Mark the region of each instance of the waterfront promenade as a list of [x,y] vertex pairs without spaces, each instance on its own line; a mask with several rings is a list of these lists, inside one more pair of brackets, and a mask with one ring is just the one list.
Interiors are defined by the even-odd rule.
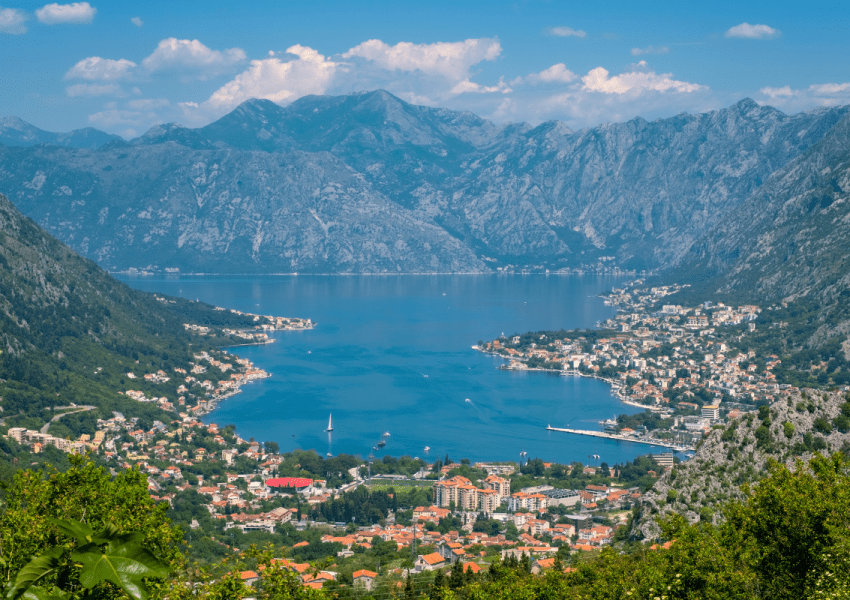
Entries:
[[612,439],[622,441],[663,447],[672,449],[676,451],[694,451],[693,447],[678,445],[658,440],[645,440],[624,435],[607,433],[596,431],[571,429],[567,428],[556,428],[548,424],[546,430],[582,435]]

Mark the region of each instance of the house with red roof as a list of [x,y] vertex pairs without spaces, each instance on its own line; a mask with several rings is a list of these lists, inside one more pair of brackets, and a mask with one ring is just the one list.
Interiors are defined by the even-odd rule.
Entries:
[[425,555],[419,555],[416,560],[414,566],[415,572],[431,571],[448,566],[448,564],[442,555],[436,552]]
[[356,571],[352,574],[354,585],[356,587],[361,587],[367,590],[372,590],[378,573],[363,569]]
[[253,571],[249,570],[240,572],[240,577],[243,582],[248,585],[252,585],[259,580],[259,575]]

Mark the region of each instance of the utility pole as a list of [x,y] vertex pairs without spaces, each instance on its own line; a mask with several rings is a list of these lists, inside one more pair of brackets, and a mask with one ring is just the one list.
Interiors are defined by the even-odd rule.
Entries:
[[412,548],[412,559],[415,564],[416,557],[416,525],[417,521],[414,517],[413,522],[413,538],[411,546]]

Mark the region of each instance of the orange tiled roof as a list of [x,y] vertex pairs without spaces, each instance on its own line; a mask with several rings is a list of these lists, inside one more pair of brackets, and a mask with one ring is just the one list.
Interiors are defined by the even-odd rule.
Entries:
[[356,571],[351,575],[355,579],[361,577],[377,578],[377,573],[363,569]]
[[422,555],[421,558],[430,565],[440,564],[440,562],[444,562],[444,558],[438,553],[435,552],[427,555]]
[[475,574],[479,573],[482,569],[481,566],[476,563],[472,562],[466,562],[462,563],[463,571],[465,572],[468,570]]

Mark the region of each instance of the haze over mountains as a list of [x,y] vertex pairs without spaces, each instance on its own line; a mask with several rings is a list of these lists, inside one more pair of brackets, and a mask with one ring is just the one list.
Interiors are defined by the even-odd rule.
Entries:
[[90,127],[79,129],[66,133],[55,133],[42,130],[16,117],[0,118],[0,144],[11,146],[22,146],[27,147],[42,144],[50,144],[63,147],[96,149],[113,140],[121,140],[120,136],[112,135]]
[[[0,189],[22,210],[62,240],[108,269],[171,268],[195,272],[486,272],[504,265],[556,269],[608,264],[628,268],[655,268],[705,261],[715,273],[731,267],[736,247],[757,234],[750,229],[722,248],[706,240],[689,250],[699,239],[724,240],[724,231],[745,227],[771,229],[771,211],[765,211],[759,193],[777,197],[799,170],[830,140],[837,153],[847,140],[848,106],[789,115],[746,99],[722,110],[649,122],[639,119],[573,132],[559,122],[499,126],[468,113],[410,105],[381,90],[336,97],[308,96],[284,107],[262,100],[249,100],[221,119],[199,130],[164,124],[129,142],[99,138],[94,150],[78,140],[13,147],[8,129],[0,129]],[[850,189],[839,176],[831,193],[840,196]],[[816,182],[803,176],[797,196]],[[802,211],[798,224],[821,214]]]

